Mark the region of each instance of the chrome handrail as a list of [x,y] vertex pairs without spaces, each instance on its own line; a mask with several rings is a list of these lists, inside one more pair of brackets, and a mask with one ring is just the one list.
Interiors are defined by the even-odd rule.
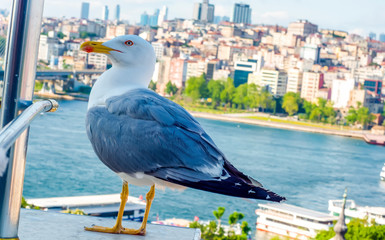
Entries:
[[[3,176],[5,172],[11,170],[9,167],[10,163],[10,157],[7,156],[10,149],[19,137],[23,138],[28,133],[27,129],[33,120],[43,112],[54,112],[58,107],[58,103],[53,99],[36,102],[23,111],[20,115],[5,126],[0,132],[0,182],[3,181],[11,182],[11,184],[0,192],[0,198],[3,201],[0,207],[0,239],[11,238],[17,239],[17,235],[20,207],[20,199],[23,187],[23,178],[19,179],[15,179],[14,176],[22,176],[25,174],[8,174],[7,176]],[[25,162],[21,161],[17,161],[12,163],[15,165],[12,171],[20,171],[24,173]],[[26,149],[18,148],[17,147],[12,149],[15,159],[21,160],[20,155],[24,155]]]
[[[4,85],[2,99],[2,105],[0,119],[0,128],[4,128],[9,123],[19,116],[24,108],[21,104],[26,103],[30,104],[33,100],[36,66],[43,9],[44,4],[44,0],[13,0],[7,38],[5,64],[4,77]],[[5,171],[2,177],[0,177],[0,240],[5,239],[16,239],[18,234],[18,228],[26,159],[26,155],[28,138],[28,127],[22,133],[14,132],[21,135],[16,140],[14,145],[8,150],[4,150],[3,158],[8,157],[8,163]],[[41,104],[31,107],[37,112],[35,108]]]
[[[57,101],[50,99],[34,103],[25,110],[15,119],[6,125],[0,132],[0,151],[7,151],[21,134],[31,123],[33,119],[35,119],[38,115],[44,111],[47,112],[52,112],[56,111],[59,105],[58,105]],[[0,154],[0,178],[3,174],[1,167],[5,161]]]

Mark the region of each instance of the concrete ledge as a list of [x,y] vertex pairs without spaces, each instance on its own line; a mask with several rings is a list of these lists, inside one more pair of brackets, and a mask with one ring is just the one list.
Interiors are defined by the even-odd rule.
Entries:
[[[87,239],[98,240],[111,239],[115,240],[119,239],[140,240],[200,240],[200,231],[196,229],[151,224],[147,224],[147,234],[144,236],[136,236],[120,234],[110,234],[84,231],[84,226],[98,225],[101,226],[111,227],[115,224],[115,220],[111,218],[104,218],[66,214],[62,213],[47,212],[39,210],[33,210],[21,209],[19,228],[19,238],[24,240],[65,239]],[[123,223],[124,227],[133,228],[139,228],[140,224],[136,222],[124,221]]]

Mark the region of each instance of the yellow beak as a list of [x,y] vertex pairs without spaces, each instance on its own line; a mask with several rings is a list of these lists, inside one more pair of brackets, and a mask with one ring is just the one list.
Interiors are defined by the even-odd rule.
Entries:
[[88,53],[93,52],[97,53],[110,54],[110,51],[116,51],[121,52],[121,51],[102,45],[104,43],[102,42],[88,41],[81,44],[80,49],[80,50],[84,51]]

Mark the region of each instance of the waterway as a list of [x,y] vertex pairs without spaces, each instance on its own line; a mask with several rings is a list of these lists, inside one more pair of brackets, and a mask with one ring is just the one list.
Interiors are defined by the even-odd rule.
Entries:
[[[385,206],[385,183],[380,181],[379,174],[385,159],[385,148],[367,144],[361,140],[343,137],[264,127],[205,119],[197,119],[232,163],[239,169],[258,180],[266,187],[286,197],[288,203],[320,211],[327,212],[328,199],[340,199],[346,186],[348,190],[348,198],[354,199],[358,205]],[[86,135],[84,126],[87,103],[79,101],[59,101],[60,107],[57,112],[44,114],[31,124],[24,188],[24,196],[28,198],[120,193],[121,188],[121,179],[100,162],[94,153]],[[179,218],[192,219],[196,216],[203,220],[215,219],[211,212],[221,205],[226,208],[224,219],[234,210],[246,214],[245,218],[254,229],[256,219],[255,210],[261,201],[247,200],[210,193],[187,188],[184,192],[167,189],[163,191],[157,191],[150,215],[150,220],[155,220],[157,215],[162,219],[175,217]],[[135,196],[144,195],[148,191],[147,187],[130,186],[130,195]]]

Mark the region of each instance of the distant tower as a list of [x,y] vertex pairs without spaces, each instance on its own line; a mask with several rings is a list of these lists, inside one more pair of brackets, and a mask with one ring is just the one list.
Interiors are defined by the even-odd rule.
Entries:
[[370,32],[369,34],[369,38],[373,40],[376,40],[376,33]]
[[120,6],[121,5],[117,4],[115,10],[115,20],[120,21]]
[[233,16],[233,21],[234,23],[238,23],[251,24],[251,10],[252,10],[248,4],[236,3],[235,2]]
[[167,6],[163,6],[162,9],[159,14],[158,21],[157,25],[160,26],[162,25],[163,21],[167,20],[168,10]]
[[81,9],[81,17],[79,18],[84,19],[88,19],[89,17],[89,10],[90,4],[87,2],[82,2]]
[[193,19],[196,20],[200,20],[201,18],[201,5],[203,4],[199,3],[195,3],[194,6]]
[[105,21],[109,19],[109,9],[107,5],[105,5],[102,12],[102,20],[106,20]]
[[149,25],[152,27],[156,27],[158,24],[158,20],[160,12],[159,9],[155,9],[154,14],[150,16],[149,17]]
[[141,26],[145,26],[149,25],[149,15],[145,12],[141,14],[141,18],[140,23]]
[[384,42],[385,42],[385,34],[383,33],[382,32],[379,36],[379,41]]
[[333,238],[329,239],[331,240],[345,240],[345,235],[348,230],[346,225],[345,222],[345,207],[347,194],[347,190],[346,188],[343,197],[343,202],[341,212],[338,220],[334,227],[334,230],[336,234]]
[[215,7],[213,4],[209,4],[209,1],[207,0],[203,0],[203,3],[195,3],[194,7],[193,18],[193,19],[198,20],[203,22],[212,23],[214,22],[214,15]]

